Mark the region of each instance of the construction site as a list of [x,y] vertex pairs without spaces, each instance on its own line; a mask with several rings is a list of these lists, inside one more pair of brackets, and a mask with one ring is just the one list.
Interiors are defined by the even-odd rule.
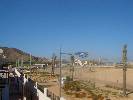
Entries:
[[[37,67],[32,69],[30,73],[24,73],[30,76],[32,80],[36,81],[40,85],[43,87],[46,87],[55,94],[62,98],[62,96],[67,100],[132,100],[133,96],[132,91],[133,86],[132,83],[133,81],[131,77],[132,77],[133,67],[131,64],[127,63],[127,58],[126,53],[127,55],[127,49],[126,44],[123,48],[122,55],[122,59],[121,63],[109,65],[104,63],[100,60],[100,62],[93,61],[87,61],[83,60],[75,59],[73,55],[69,53],[61,53],[60,57],[60,61],[57,61],[57,57],[53,54],[52,60],[52,64],[47,66],[48,67],[37,68]],[[70,57],[68,61],[61,57],[62,54],[66,54]],[[88,54],[82,52],[82,58],[87,56],[86,55]],[[67,59],[69,58],[65,56]],[[64,61],[61,60],[63,59]]]
[[0,100],[133,100],[133,44],[133,0],[0,0],[0,70]]

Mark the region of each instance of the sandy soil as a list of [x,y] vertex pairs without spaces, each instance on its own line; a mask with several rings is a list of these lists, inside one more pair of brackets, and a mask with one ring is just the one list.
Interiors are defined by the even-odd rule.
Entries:
[[[74,78],[76,80],[81,80],[88,81],[90,80],[97,83],[99,86],[102,85],[100,86],[105,85],[109,85],[113,86],[120,87],[122,88],[123,78],[123,71],[122,69],[110,68],[97,68],[95,67],[92,69],[93,71],[94,72],[90,71],[90,68],[85,68],[77,67],[76,69],[75,67]],[[127,72],[127,89],[128,89],[133,91],[133,77],[132,79],[133,73],[133,69],[128,69]],[[62,76],[70,75],[70,73],[69,68],[62,68]],[[128,95],[129,98],[117,98],[116,100],[133,100],[133,94]],[[57,71],[60,69],[56,69],[56,73],[60,73]],[[114,98],[112,99],[115,100]]]
[[[110,68],[95,68],[91,69],[95,72],[91,72],[90,69],[91,68],[75,68],[74,77],[75,79],[80,80],[92,80],[96,82],[98,82],[104,84],[110,84],[120,86],[122,87],[123,79],[123,71],[122,69]],[[128,69],[127,72],[127,88],[133,90],[133,77],[132,79],[133,75],[133,69]],[[70,75],[69,68],[63,68],[62,71],[62,76]],[[57,70],[56,72],[58,73],[58,69],[55,70]]]
[[[105,68],[93,67],[92,71],[90,71],[90,68],[87,68],[75,67],[74,75],[74,79],[77,80],[91,81],[96,82],[97,86],[100,87],[104,86],[105,85],[109,85],[113,86],[122,87],[123,79],[123,71],[122,69],[110,68]],[[128,69],[127,72],[127,89],[132,90],[133,90],[133,77],[132,79],[133,73],[133,69]],[[49,83],[53,85],[50,88],[49,86],[49,90],[53,92],[57,95],[59,95],[59,86],[58,80],[55,82],[56,81]],[[111,98],[111,100],[133,100],[133,94],[129,94],[131,95],[128,95],[128,97],[124,98],[125,97],[121,98]],[[70,76],[70,69],[69,67],[67,68],[62,68],[62,76]],[[81,98],[83,99],[73,98],[72,98],[64,94],[63,90],[62,93],[62,95],[68,100],[88,100],[90,99]],[[56,68],[56,73],[59,74],[59,68]],[[50,70],[49,68],[47,71]]]

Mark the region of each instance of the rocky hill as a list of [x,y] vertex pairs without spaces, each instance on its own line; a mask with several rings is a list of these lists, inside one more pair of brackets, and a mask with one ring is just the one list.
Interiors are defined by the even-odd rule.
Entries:
[[[0,55],[0,60],[3,61],[4,59],[3,60],[3,55],[5,56],[5,61],[8,62],[16,62],[17,59],[21,60],[22,58],[23,60],[23,62],[27,62],[28,63],[30,59],[30,54],[27,53],[23,51],[16,48],[1,47],[0,48],[1,49],[3,50],[3,54],[2,55]],[[32,62],[37,63],[43,63],[49,61],[45,58],[38,57],[32,56],[31,55],[32,61]]]

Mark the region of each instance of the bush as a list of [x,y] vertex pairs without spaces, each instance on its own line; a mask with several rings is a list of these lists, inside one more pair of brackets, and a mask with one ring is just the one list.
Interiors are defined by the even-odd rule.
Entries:
[[66,76],[66,83],[72,81],[72,78],[70,76]]
[[72,91],[80,91],[80,87],[78,82],[76,81],[69,81],[71,82],[66,82],[63,88],[64,88],[65,91],[71,90]]

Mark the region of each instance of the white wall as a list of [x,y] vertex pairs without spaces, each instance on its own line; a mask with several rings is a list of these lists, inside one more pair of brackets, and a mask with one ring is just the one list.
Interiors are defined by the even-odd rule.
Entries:
[[48,97],[47,97],[46,93],[47,95],[47,87],[46,89],[45,87],[44,92],[43,94],[38,88],[37,91],[39,99],[40,100],[52,100]]
[[[34,89],[38,90],[37,91],[37,93],[39,100],[52,100],[48,97],[47,96],[47,88],[44,88],[44,93],[40,91],[37,87],[37,83],[36,81],[36,86],[34,86]],[[16,68],[15,67],[15,72],[18,77],[20,77],[21,74],[20,74]],[[27,80],[24,74],[24,85],[27,81],[28,83],[28,77]],[[65,100],[62,96],[60,99],[61,100]],[[29,82],[29,84],[30,84],[30,83]]]

